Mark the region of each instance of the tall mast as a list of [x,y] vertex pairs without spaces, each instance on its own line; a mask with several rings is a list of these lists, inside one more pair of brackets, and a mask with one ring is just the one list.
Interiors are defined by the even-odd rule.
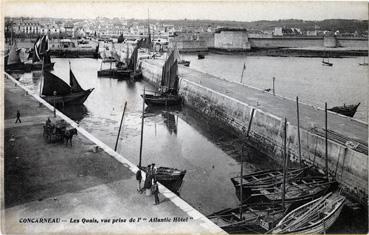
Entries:
[[151,47],[151,37],[150,28],[149,13],[149,8],[148,10],[148,36],[149,50]]
[[141,129],[141,138],[140,145],[139,162],[139,168],[141,167],[142,157],[142,152],[143,140],[143,136],[144,120],[144,115],[145,99],[145,89],[144,87],[143,100],[142,112]]

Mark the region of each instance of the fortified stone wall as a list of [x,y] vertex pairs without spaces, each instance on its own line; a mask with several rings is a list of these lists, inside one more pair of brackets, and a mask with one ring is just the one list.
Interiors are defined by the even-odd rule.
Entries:
[[214,34],[214,47],[218,49],[235,50],[247,50],[251,48],[250,44],[248,40],[248,36],[246,31],[222,31]]

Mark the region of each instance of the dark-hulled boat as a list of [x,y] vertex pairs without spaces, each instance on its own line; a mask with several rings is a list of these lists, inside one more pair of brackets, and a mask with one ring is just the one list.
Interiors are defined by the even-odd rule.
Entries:
[[332,65],[334,64],[329,62],[329,58],[328,57],[326,62],[324,58],[323,57],[322,64],[324,66],[334,66]]
[[70,70],[70,86],[60,78],[53,74],[47,71],[43,71],[43,84],[42,93],[41,97],[49,103],[53,105],[61,103],[62,104],[83,104],[88,97],[94,89],[94,88],[89,89],[85,90],[80,86],[71,69]]
[[178,70],[178,65],[176,56],[177,52],[176,53],[177,48],[174,48],[165,63],[162,70],[161,91],[153,94],[145,94],[145,98],[143,95],[140,96],[144,98],[146,104],[149,106],[168,106],[179,105],[182,103],[182,99],[178,93],[178,88],[179,78],[177,74]]
[[[156,179],[162,184],[170,190],[174,192],[178,192],[180,189],[182,185],[184,176],[185,176],[186,172],[186,170],[180,170],[175,168],[163,167],[158,167],[156,173]],[[146,167],[141,166],[140,169],[146,172],[147,167]]]
[[191,66],[190,65],[190,61],[184,60],[180,60],[179,59],[178,64],[181,64],[187,67]]
[[198,59],[204,59],[205,57],[205,55],[203,54],[198,54]]
[[360,101],[358,104],[354,105],[348,105],[338,106],[328,109],[329,110],[333,112],[335,112],[349,117],[353,117],[355,114],[360,104]]

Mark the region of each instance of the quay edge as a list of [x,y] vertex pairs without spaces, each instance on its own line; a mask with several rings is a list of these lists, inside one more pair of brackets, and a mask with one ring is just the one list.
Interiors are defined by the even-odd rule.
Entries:
[[[280,163],[282,162],[283,152],[283,130],[284,116],[288,119],[288,140],[287,147],[291,162],[298,162],[298,146],[296,108],[295,101],[265,93],[259,90],[221,79],[211,75],[194,70],[190,68],[179,67],[180,83],[180,93],[183,97],[186,105],[208,118],[218,121],[240,135],[244,134],[250,120],[252,109],[255,110],[250,132],[250,144],[263,153]],[[368,193],[368,155],[367,151],[368,143],[368,124],[330,112],[328,116],[329,121],[328,128],[345,140],[361,143],[364,147],[364,152],[355,150],[348,147],[336,138],[328,138],[328,160],[329,170],[336,178],[346,195],[367,207]],[[321,133],[312,131],[312,127],[322,130],[324,126],[324,111],[305,104],[300,103],[300,122],[301,150],[302,160],[306,162],[314,162],[320,169],[325,170],[325,137]],[[163,60],[144,60],[141,67],[144,79],[157,87],[160,83]]]
[[[188,227],[189,231],[196,231],[197,227],[199,234],[226,234],[222,229],[209,220],[202,214],[191,206],[178,196],[159,183],[161,197],[165,197],[169,202],[163,202],[164,207],[160,213],[161,207],[153,208],[154,213],[159,214],[166,211],[180,211],[192,219]],[[98,139],[61,112],[56,110],[57,117],[62,119],[68,123],[68,124],[77,129],[79,134],[82,134],[83,138],[82,145],[87,145],[82,148],[87,148],[93,144],[97,146],[110,156],[120,163],[125,168],[133,174],[138,170],[137,166],[129,161],[124,157],[119,154],[107,145]],[[43,108],[46,107],[49,112],[49,116],[52,116],[52,111],[55,109],[51,105],[37,95],[32,95],[31,91],[25,87],[18,81],[8,74],[4,72],[4,89],[7,90],[7,83],[12,85],[12,89],[18,89],[23,91],[14,92],[14,90],[10,92],[14,96],[17,92],[21,98],[13,99],[10,100],[19,100],[28,99],[26,103],[39,103]],[[9,208],[5,208],[4,214],[10,214],[11,216],[7,220],[7,226],[12,226],[16,229],[20,228],[18,222],[12,219],[17,219],[13,215],[20,216],[28,206],[33,207],[36,203],[36,208],[42,212],[35,212],[34,216],[38,213],[47,213],[48,209],[52,212],[54,208],[45,207],[45,209],[40,208],[41,204],[46,206],[49,201],[54,201],[47,198],[44,200],[32,201],[25,204],[14,206]],[[41,129],[40,123],[44,121],[40,120],[37,124],[27,123],[27,121],[18,126],[15,124],[4,128],[28,128],[31,126],[37,126]],[[60,225],[55,224],[56,231],[63,229],[71,230],[68,232],[78,231],[74,225],[68,226],[64,229],[64,225],[58,226]],[[91,200],[100,200],[95,198],[94,197],[95,193],[99,186],[90,189],[87,197]],[[79,192],[73,192],[72,196],[78,198],[73,198],[74,202],[82,199],[77,196],[84,193],[84,189]],[[65,192],[65,195],[49,195],[54,196],[54,200],[61,200],[65,197],[69,197],[69,193]],[[132,208],[119,208],[123,210],[123,215],[129,210],[133,208],[142,207],[144,205],[131,205]],[[129,194],[138,195],[138,197],[144,197],[137,194],[135,187],[130,190],[124,189]],[[99,205],[95,207],[92,203],[89,207],[89,212],[94,211],[98,211]],[[185,230],[186,226],[182,224],[177,232],[186,234]],[[142,231],[143,228],[136,230],[133,226],[127,227],[127,231],[137,231]],[[22,121],[29,119],[36,118],[36,116],[27,116],[22,117]],[[96,227],[96,231],[103,232],[106,227],[102,226],[103,227]],[[166,233],[176,231],[174,227],[168,226],[169,227]],[[131,195],[129,198],[122,200],[127,200],[127,203],[132,203]],[[42,227],[40,231],[49,231],[47,227]],[[12,107],[22,106],[24,104],[12,104]],[[5,123],[13,123],[13,119],[11,120],[5,120]],[[154,229],[157,224],[152,224],[153,227],[148,229],[148,231]],[[74,152],[80,147],[77,146],[73,146]],[[83,215],[83,211],[79,211],[77,216]],[[96,215],[94,214],[85,214],[86,217]],[[140,200],[132,200],[136,203],[140,203]],[[103,211],[101,215],[108,213],[108,211]],[[39,115],[39,113],[32,111],[35,115]],[[26,111],[22,110],[23,115],[25,115]],[[142,171],[143,177],[145,177],[145,173]],[[149,202],[153,198],[147,198]],[[100,194],[106,194],[106,191],[105,191]],[[176,215],[167,215],[170,216],[176,217]],[[57,212],[56,214],[52,216],[58,216]],[[136,185],[136,181],[132,184]],[[53,225],[49,225],[50,229]],[[115,195],[111,195],[110,196],[115,197]],[[31,210],[27,212],[32,213]],[[139,226],[146,227],[141,225]]]

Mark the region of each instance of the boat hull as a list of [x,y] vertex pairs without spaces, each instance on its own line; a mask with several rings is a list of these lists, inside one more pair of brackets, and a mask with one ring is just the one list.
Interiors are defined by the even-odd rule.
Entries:
[[128,80],[133,78],[134,80],[138,80],[142,78],[142,74],[141,72],[137,72],[134,74],[132,70],[109,69],[105,69],[97,72],[98,77],[105,77],[114,78],[120,80]]
[[[182,185],[184,176],[185,176],[186,172],[186,170],[179,170],[174,168],[160,167],[157,170],[156,179],[162,184],[170,190],[177,193],[180,189]],[[140,169],[146,172],[146,167],[141,167]]]
[[[176,95],[145,95],[145,103],[149,106],[177,106],[181,104],[182,103],[182,99],[180,96]],[[143,95],[140,96],[143,97]]]
[[[33,64],[29,64],[31,65],[31,69],[34,70],[42,70],[42,63],[31,63]],[[53,62],[49,64],[45,64],[44,66],[44,70],[53,70],[54,66],[55,63]]]
[[8,72],[15,72],[19,73],[30,72],[32,68],[31,67],[24,63],[17,63],[15,64],[6,65],[5,67],[5,71]]
[[360,103],[356,104],[358,105],[354,105],[340,106],[334,107],[330,109],[327,110],[338,113],[349,117],[353,117],[355,114]]
[[80,105],[84,103],[93,90],[93,88],[82,92],[73,93],[63,96],[43,96],[42,98],[52,105],[59,105],[57,104],[67,105],[71,104],[72,105]]

